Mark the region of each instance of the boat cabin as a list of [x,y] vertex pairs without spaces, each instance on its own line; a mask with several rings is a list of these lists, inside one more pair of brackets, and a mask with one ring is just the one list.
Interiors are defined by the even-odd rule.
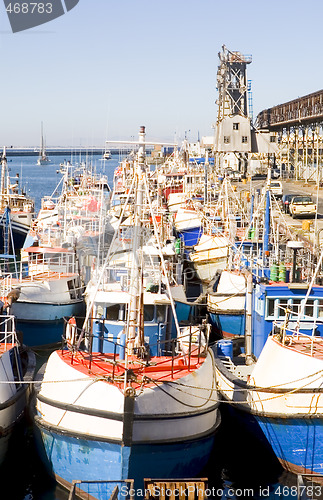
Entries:
[[294,330],[300,313],[301,317],[300,332],[305,334],[312,335],[314,329],[315,335],[323,337],[323,286],[313,286],[305,304],[305,299],[308,291],[309,283],[290,283],[278,282],[276,283],[260,283],[255,286],[253,297],[253,353],[258,357],[265,343],[267,338],[273,329],[274,323],[281,324],[286,320],[286,308],[289,312],[288,330]]

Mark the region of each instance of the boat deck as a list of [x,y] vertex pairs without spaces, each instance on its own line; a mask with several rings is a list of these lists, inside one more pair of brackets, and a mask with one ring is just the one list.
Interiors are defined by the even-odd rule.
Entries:
[[42,272],[28,276],[21,278],[23,279],[18,279],[12,278],[11,283],[13,285],[18,285],[22,283],[38,281],[51,280],[58,280],[63,278],[74,277],[78,274],[74,273],[69,273],[53,271],[44,271],[46,272]]
[[0,356],[5,352],[9,351],[17,344],[1,341],[0,344]]
[[[285,341],[284,346],[290,349],[294,350],[298,352],[318,359],[323,359],[323,337],[312,337],[304,335],[294,335],[285,337]],[[277,342],[279,340],[275,339]]]
[[[205,362],[205,356],[191,356],[190,360],[182,358],[184,356],[178,356],[173,358],[169,356],[153,357],[147,362],[134,356],[128,356],[128,380],[131,379],[133,388],[136,389],[144,385],[153,387],[155,385],[162,382],[172,382],[184,377],[199,368]],[[124,360],[120,360],[118,355],[114,357],[113,354],[106,354],[94,353],[91,356],[83,351],[78,351],[74,353],[68,350],[58,351],[58,354],[65,363],[69,363],[82,374],[103,378],[109,382],[113,382],[122,388],[124,384],[124,376],[126,369]]]

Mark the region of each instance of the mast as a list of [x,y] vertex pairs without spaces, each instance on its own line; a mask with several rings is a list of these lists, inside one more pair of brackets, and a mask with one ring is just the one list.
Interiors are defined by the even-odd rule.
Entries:
[[131,285],[129,311],[129,324],[127,344],[131,353],[137,335],[138,345],[142,347],[144,342],[143,326],[139,326],[143,324],[143,315],[142,304],[143,300],[142,273],[142,257],[140,250],[142,246],[142,214],[143,202],[144,184],[143,177],[144,173],[145,151],[145,127],[141,125],[139,135],[139,148],[136,161],[134,166],[135,186],[134,227],[133,250],[133,257],[131,273]]
[[40,145],[39,160],[48,161],[46,154],[45,145],[44,137],[43,132],[43,122],[41,122],[41,141]]
[[41,136],[40,151],[40,155],[39,153],[40,158],[42,158],[44,154],[43,155],[44,151],[43,136],[43,122],[41,122]]
[[4,145],[3,150],[3,154],[1,160],[1,177],[0,192],[1,200],[0,204],[0,208],[3,209],[5,204],[5,181],[7,166],[6,152],[6,148]]

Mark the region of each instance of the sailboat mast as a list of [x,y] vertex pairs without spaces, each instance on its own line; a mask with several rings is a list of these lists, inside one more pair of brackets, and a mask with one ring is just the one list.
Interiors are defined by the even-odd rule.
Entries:
[[3,152],[3,153],[1,161],[1,183],[0,187],[1,203],[1,209],[3,209],[5,205],[5,191],[6,189],[5,184],[5,180],[7,168],[6,149],[4,145]]
[[44,155],[44,147],[43,130],[43,122],[41,122],[41,136],[40,153],[40,157],[43,157]]

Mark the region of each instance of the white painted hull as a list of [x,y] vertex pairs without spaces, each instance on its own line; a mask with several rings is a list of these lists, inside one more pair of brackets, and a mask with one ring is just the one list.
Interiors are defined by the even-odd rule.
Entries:
[[77,316],[80,314],[83,309],[83,301],[75,301],[65,304],[61,304],[53,303],[55,304],[37,303],[18,301],[11,306],[11,313],[16,317],[18,321],[37,322],[50,322],[62,320],[64,317]]
[[195,210],[190,210],[182,208],[179,208],[176,214],[175,221],[175,227],[177,231],[181,231],[186,230],[197,228],[202,226],[202,216],[198,214]]
[[[174,382],[146,388],[132,397],[126,397],[118,387],[99,380],[93,383],[93,377],[86,375],[80,377],[80,372],[68,365],[55,352],[50,356],[43,381],[56,380],[55,384],[46,383],[42,385],[37,404],[37,409],[46,425],[54,426],[62,430],[66,430],[74,435],[92,435],[104,439],[122,442],[131,434],[132,443],[142,444],[147,443],[164,443],[189,440],[208,435],[219,425],[218,400],[213,378],[213,354],[209,352],[205,361],[198,370]],[[65,404],[89,409],[81,412],[69,411]],[[124,417],[124,412],[129,410],[129,404],[133,406],[130,420]],[[64,408],[57,407],[64,404]]]
[[[23,385],[18,389],[14,381],[14,376],[10,359],[10,349],[1,354],[0,359],[0,379],[2,383],[0,383],[0,465],[5,460],[8,449],[9,441],[17,423],[23,418],[28,400],[30,389],[28,385]],[[29,370],[25,381],[30,380],[33,375],[35,364],[34,366],[34,360],[29,366]],[[7,383],[11,381],[14,383]]]
[[233,378],[229,371],[219,369],[217,360],[216,364],[216,374],[217,384],[220,391],[228,401],[234,401],[236,405],[251,413],[275,417],[276,416],[290,417],[304,415],[308,416],[313,415],[323,417],[323,391],[319,390],[323,384],[323,359],[317,359],[284,346],[276,340],[274,336],[270,336],[251,372],[247,384],[238,378]]
[[208,311],[215,313],[223,312],[222,313],[235,311],[241,313],[245,311],[245,303],[246,301],[245,294],[227,295],[221,293],[215,294],[209,293],[207,297],[207,303]]
[[54,279],[47,278],[40,280],[35,277],[32,280],[28,279],[17,283],[17,287],[20,287],[20,295],[17,301],[12,304],[11,310],[18,320],[27,321],[53,321],[60,320],[64,317],[73,315],[77,315],[80,311],[84,300],[80,296],[80,290],[69,289],[68,283],[73,282],[77,284],[77,289],[80,285],[80,281],[77,274],[72,274]]
[[223,270],[227,267],[229,254],[229,244],[226,237],[217,237],[203,234],[200,239],[198,244],[194,246],[194,251],[190,253],[190,259],[193,263],[199,277],[203,281],[208,282],[213,279],[215,273],[219,270]]
[[202,262],[194,261],[194,268],[200,280],[206,283],[210,282],[214,277],[217,271],[225,269],[227,266],[227,257],[223,257],[215,260],[211,260],[207,262]]
[[224,398],[233,404],[233,409],[239,411],[239,416],[248,428],[253,430],[260,440],[265,440],[285,469],[296,474],[315,474],[315,481],[322,482],[323,472],[323,339],[319,337],[313,339],[315,355],[311,356],[311,337],[304,335],[300,337],[300,345],[295,342],[296,335],[285,338],[287,343],[283,344],[277,335],[269,337],[246,382],[239,375],[239,365],[232,375],[232,370],[226,370],[223,361],[215,360],[217,385]]

